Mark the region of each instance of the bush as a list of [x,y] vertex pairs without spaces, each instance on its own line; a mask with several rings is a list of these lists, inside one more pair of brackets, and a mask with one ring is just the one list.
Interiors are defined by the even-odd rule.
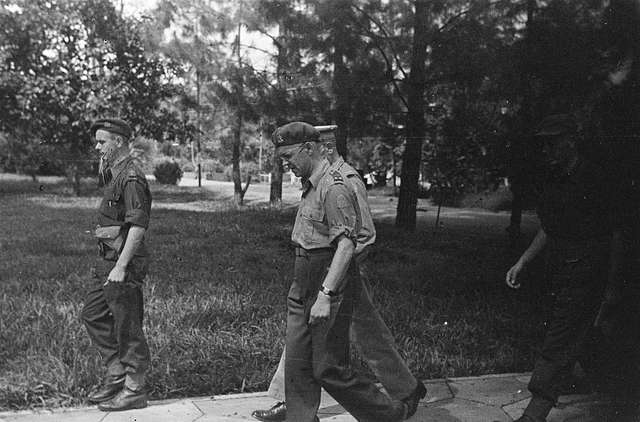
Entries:
[[162,161],[164,162],[157,163],[154,170],[154,174],[156,181],[162,184],[169,184],[176,185],[181,178],[183,173],[178,164],[174,161]]

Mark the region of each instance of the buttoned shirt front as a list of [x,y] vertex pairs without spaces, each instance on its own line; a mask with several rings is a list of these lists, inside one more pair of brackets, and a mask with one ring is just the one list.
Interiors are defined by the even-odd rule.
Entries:
[[[121,226],[125,236],[131,225],[136,225],[147,229],[149,224],[151,204],[151,194],[144,174],[137,164],[135,159],[125,156],[115,161],[111,168],[112,178],[105,187],[103,197],[98,212],[98,226]],[[143,242],[134,254],[138,256],[146,256],[147,252]]]
[[307,250],[333,247],[336,239],[343,235],[352,240],[356,245],[358,233],[361,229],[360,212],[355,193],[347,184],[340,172],[331,169],[328,161],[323,159],[313,172],[309,179],[304,182],[302,198],[297,213],[291,239],[297,245]]

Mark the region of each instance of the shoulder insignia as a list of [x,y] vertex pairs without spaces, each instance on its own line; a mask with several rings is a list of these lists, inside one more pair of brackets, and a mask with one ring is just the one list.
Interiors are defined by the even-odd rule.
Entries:
[[330,172],[330,174],[332,177],[333,178],[333,182],[343,182],[344,180],[340,172],[336,170],[334,170]]

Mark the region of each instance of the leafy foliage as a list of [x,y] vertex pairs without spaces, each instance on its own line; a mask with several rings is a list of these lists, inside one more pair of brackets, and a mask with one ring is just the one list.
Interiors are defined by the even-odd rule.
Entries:
[[157,163],[153,173],[156,179],[156,181],[162,184],[167,184],[176,185],[182,177],[183,173],[180,168],[179,164],[174,161],[167,160]]

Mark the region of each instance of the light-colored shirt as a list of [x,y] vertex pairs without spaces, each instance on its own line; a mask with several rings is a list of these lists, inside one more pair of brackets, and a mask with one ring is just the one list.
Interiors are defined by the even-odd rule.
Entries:
[[376,231],[368,201],[368,197],[365,185],[358,172],[341,157],[331,164],[329,170],[338,170],[355,193],[361,216],[361,228],[357,236],[356,255],[360,254],[366,247],[375,243],[376,237]]
[[331,170],[328,160],[322,160],[309,178],[304,184],[302,197],[296,217],[291,239],[297,245],[305,249],[329,248],[334,246],[334,241],[342,235],[352,240],[357,246],[357,237],[361,229],[360,212],[357,199],[354,191],[347,183],[341,173],[335,170]]

